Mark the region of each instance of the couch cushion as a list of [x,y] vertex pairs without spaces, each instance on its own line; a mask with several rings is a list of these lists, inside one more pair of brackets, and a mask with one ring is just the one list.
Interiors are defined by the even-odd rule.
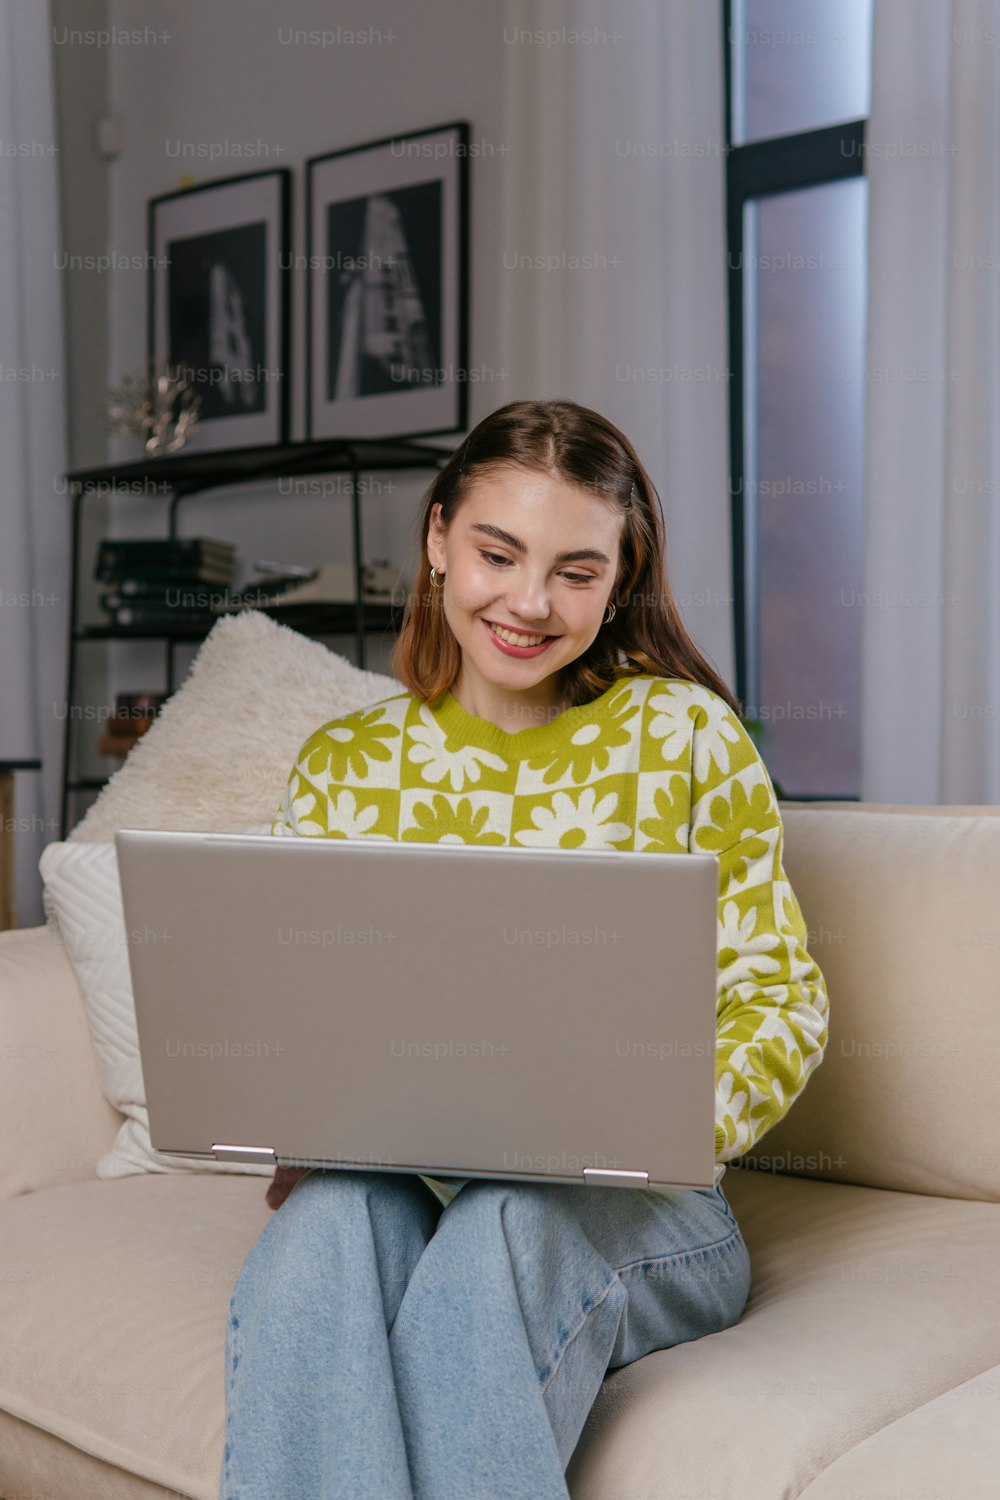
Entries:
[[752,1154],[765,1168],[914,1192],[1000,1200],[1000,1094],[996,1082],[996,1060],[1000,1053],[1000,980],[1000,818],[988,812],[980,816],[785,807],[784,867],[806,918],[809,949],[824,972],[830,995],[829,1037],[824,1060],[784,1120],[767,1133]]
[[984,804],[891,804],[857,801],[850,799],[800,801],[791,799],[779,799],[778,806],[782,812],[787,808],[823,809],[893,813],[944,816],[1000,816],[1000,806]]
[[[224,1409],[224,1340],[229,1296],[249,1248],[270,1216],[260,1178],[143,1175],[108,1181],[94,1180],[18,1198],[0,1208],[0,1409],[110,1464],[198,1500],[215,1500],[218,1488]],[[57,1491],[47,1482],[37,1490],[49,1500],[75,1500],[90,1493],[81,1474],[73,1487]],[[0,1496],[20,1492],[4,1468],[5,1454],[0,1451]]]
[[[724,1180],[750,1246],[755,1282],[742,1322],[724,1333],[651,1356],[607,1378],[572,1464],[574,1500],[664,1500],[681,1495],[748,1500],[795,1493],[831,1462],[884,1424],[1000,1359],[1000,1286],[994,1273],[1000,1246],[1000,1210],[989,1204],[927,1198],[731,1170]],[[229,1294],[250,1246],[269,1217],[259,1180],[145,1175],[62,1187],[15,1200],[0,1209],[0,1409],[20,1420],[16,1472],[0,1444],[0,1494],[26,1492],[25,1474],[47,1500],[80,1500],[94,1464],[74,1476],[63,1448],[58,1480],[44,1466],[55,1439],[74,1444],[96,1459],[196,1500],[216,1500],[224,1415],[224,1343]]]
[[79,1500],[182,1500],[177,1492],[139,1477],[134,1473],[107,1463],[40,1429],[0,1411],[0,1481],[4,1486],[4,1496],[14,1500],[55,1500],[71,1496]]
[[0,1136],[0,1200],[60,1183],[93,1179],[96,1161],[113,1140],[122,1118],[101,1096],[97,1068],[76,978],[57,932],[44,926],[0,933],[0,1099],[4,1108]]
[[803,1492],[802,1500],[861,1500],[865,1496],[924,1496],[952,1500],[995,1500],[1000,1488],[1000,1366],[996,1366],[931,1402],[915,1409],[840,1458]]
[[728,1170],[723,1184],[750,1248],[753,1276],[751,1296],[740,1323],[722,1333],[647,1357],[605,1379],[569,1469],[574,1500],[678,1500],[766,1500],[794,1496],[844,1452],[887,1424],[1000,1359],[1000,1210],[992,1204],[903,1194],[754,1172]]

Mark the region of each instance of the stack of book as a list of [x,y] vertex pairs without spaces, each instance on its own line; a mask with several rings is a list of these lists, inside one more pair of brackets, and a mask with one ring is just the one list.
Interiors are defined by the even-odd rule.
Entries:
[[[253,564],[262,574],[253,585],[236,594],[228,607],[230,613],[251,606],[294,628],[321,628],[330,621],[331,614],[353,604],[356,598],[355,575],[353,564],[327,560],[313,569],[304,565],[261,562]],[[386,604],[402,610],[408,595],[408,586],[399,569],[385,558],[362,566],[362,597],[365,604]]]
[[116,627],[170,630],[178,625],[209,624],[226,605],[233,577],[236,549],[233,544],[206,537],[184,538],[106,538],[100,542],[95,577],[109,587],[100,596],[100,602],[108,617],[108,623]]
[[159,710],[166,698],[165,693],[119,693],[116,698],[115,710],[107,718],[107,732],[99,736],[98,751],[101,755],[124,758],[135,743],[152,725]]

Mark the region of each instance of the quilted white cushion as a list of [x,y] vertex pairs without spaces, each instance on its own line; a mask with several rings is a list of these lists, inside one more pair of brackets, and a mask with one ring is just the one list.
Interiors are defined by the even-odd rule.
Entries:
[[112,1150],[97,1161],[97,1175],[108,1178],[146,1171],[210,1170],[266,1173],[268,1168],[188,1161],[154,1153],[150,1143],[114,835],[122,827],[268,833],[300,745],[323,723],[403,689],[395,679],[359,670],[340,655],[255,611],[220,620],[205,640],[184,681],[66,841],[48,844],[39,861],[48,921],[59,931],[82,990],[105,1098],[126,1116]]

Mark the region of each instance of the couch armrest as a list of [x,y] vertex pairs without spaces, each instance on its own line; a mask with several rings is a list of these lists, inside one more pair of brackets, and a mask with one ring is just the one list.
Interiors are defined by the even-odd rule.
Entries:
[[97,1158],[110,1148],[123,1117],[103,1098],[79,986],[56,928],[44,926],[0,933],[0,1200],[44,1187],[94,1177]]

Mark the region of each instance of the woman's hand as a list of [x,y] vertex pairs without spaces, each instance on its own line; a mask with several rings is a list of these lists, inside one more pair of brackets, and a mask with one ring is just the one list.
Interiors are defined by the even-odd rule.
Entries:
[[276,1168],[274,1176],[267,1190],[266,1199],[268,1206],[274,1210],[279,1209],[296,1183],[311,1169],[307,1167],[284,1167],[280,1166]]

